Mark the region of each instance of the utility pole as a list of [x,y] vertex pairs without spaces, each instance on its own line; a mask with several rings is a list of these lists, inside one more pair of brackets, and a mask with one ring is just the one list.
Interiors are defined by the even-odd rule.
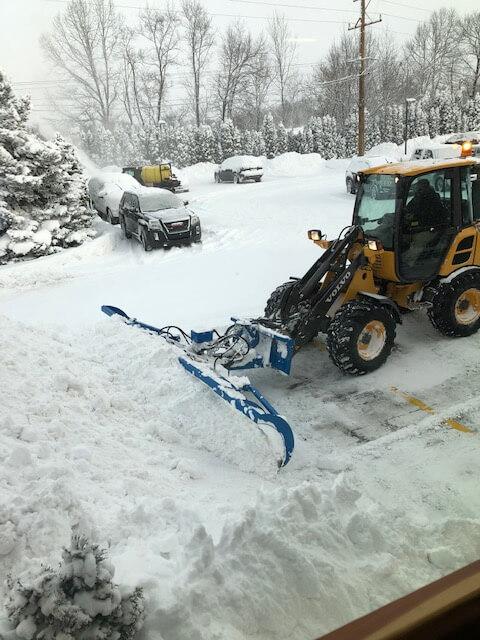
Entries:
[[[358,125],[358,155],[363,156],[365,152],[365,27],[382,21],[381,14],[377,20],[372,20],[368,17],[368,23],[366,13],[370,0],[367,5],[365,0],[361,0],[361,16],[353,26],[349,26],[348,30],[360,29],[360,71],[359,76]],[[353,0],[355,2],[360,0]]]

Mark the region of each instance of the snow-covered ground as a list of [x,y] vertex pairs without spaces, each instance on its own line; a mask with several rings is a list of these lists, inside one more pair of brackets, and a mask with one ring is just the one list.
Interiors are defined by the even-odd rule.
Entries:
[[144,586],[149,615],[139,640],[228,640],[311,639],[480,557],[480,494],[478,488],[480,381],[480,335],[456,341],[439,336],[422,313],[405,316],[393,354],[381,370],[361,378],[344,377],[329,360],[321,336],[295,356],[291,377],[264,369],[249,376],[293,427],[297,444],[290,464],[278,472],[263,431],[234,411],[179,366],[174,350],[162,341],[100,314],[101,304],[112,304],[155,326],[173,324],[196,329],[227,326],[231,316],[260,316],[270,291],[293,275],[302,275],[318,256],[318,248],[307,240],[307,229],[319,228],[333,238],[350,222],[353,200],[344,190],[345,161],[323,161],[317,156],[286,155],[267,163],[263,183],[239,185],[213,183],[213,165],[200,165],[184,170],[191,192],[182,195],[202,217],[203,245],[146,253],[138,243],[124,239],[119,228],[97,221],[99,236],[88,244],[61,254],[0,268],[0,326],[2,338],[0,389],[0,576],[58,562],[73,529],[110,548],[118,583]]

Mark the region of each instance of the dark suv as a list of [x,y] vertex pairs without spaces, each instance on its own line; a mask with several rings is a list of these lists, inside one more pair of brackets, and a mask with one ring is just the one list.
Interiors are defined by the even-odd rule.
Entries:
[[199,218],[194,212],[186,208],[186,203],[172,193],[164,189],[143,187],[136,191],[125,191],[119,205],[119,216],[121,228],[127,238],[134,237],[139,240],[146,251],[156,248],[187,244],[201,241],[201,227]]

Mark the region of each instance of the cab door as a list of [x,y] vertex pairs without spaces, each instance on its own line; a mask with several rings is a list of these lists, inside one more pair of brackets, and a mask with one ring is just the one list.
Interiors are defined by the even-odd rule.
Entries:
[[399,221],[397,263],[397,271],[401,279],[406,282],[428,281],[438,274],[455,234],[455,222],[454,218],[455,200],[454,193],[458,183],[454,169],[442,169],[417,176],[408,183]]

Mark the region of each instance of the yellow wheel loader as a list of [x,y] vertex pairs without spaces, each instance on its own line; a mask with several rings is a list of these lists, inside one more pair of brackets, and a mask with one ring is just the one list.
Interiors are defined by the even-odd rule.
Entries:
[[397,323],[401,323],[403,314],[424,307],[432,323],[443,335],[460,337],[473,334],[480,328],[480,165],[473,159],[437,160],[421,160],[377,167],[358,174],[358,189],[352,225],[344,229],[337,239],[329,242],[318,229],[309,231],[309,237],[325,251],[302,278],[292,279],[278,287],[268,299],[263,317],[244,320],[233,319],[233,324],[222,334],[216,329],[187,333],[171,326],[158,328],[131,317],[117,307],[105,305],[101,308],[107,315],[120,317],[126,324],[139,327],[161,337],[179,350],[179,361],[186,370],[203,382],[234,408],[263,428],[276,430],[282,441],[281,466],[289,462],[294,446],[294,437],[290,425],[246,377],[229,376],[229,372],[269,366],[289,375],[293,356],[320,332],[326,333],[328,352],[334,363],[345,373],[361,375],[376,369],[385,362],[393,347]]
[[326,333],[328,352],[334,363],[345,373],[363,374],[376,369],[385,362],[393,347],[397,322],[401,323],[403,313],[424,307],[433,325],[446,336],[469,336],[480,328],[480,166],[474,159],[450,159],[436,161],[426,160],[392,164],[367,170],[358,175],[358,190],[351,227],[344,230],[336,240],[327,241],[319,230],[309,230],[309,238],[326,251],[301,279],[293,279],[277,288],[267,302],[264,318],[257,319],[260,324],[292,338],[297,350],[320,332]]

